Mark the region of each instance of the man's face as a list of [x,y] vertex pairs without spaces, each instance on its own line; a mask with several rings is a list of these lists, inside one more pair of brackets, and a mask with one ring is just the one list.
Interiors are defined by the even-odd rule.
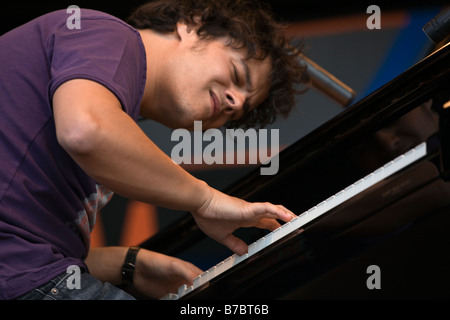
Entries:
[[178,24],[178,30],[181,40],[176,48],[171,54],[164,70],[163,78],[160,79],[164,94],[159,104],[164,110],[164,119],[160,120],[166,125],[172,128],[183,128],[192,129],[194,121],[201,120],[204,129],[220,127],[230,120],[236,120],[260,104],[267,97],[270,86],[269,76],[271,69],[271,61],[244,60],[245,51],[238,51],[227,46],[225,39],[213,40],[207,42],[199,40],[195,30],[190,30],[185,24]]

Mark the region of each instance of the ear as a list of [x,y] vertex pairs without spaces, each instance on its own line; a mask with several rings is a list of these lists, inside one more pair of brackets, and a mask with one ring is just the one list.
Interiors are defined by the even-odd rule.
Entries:
[[192,39],[197,36],[196,32],[197,30],[197,26],[183,21],[178,21],[176,25],[176,30],[179,37],[181,41],[186,41]]

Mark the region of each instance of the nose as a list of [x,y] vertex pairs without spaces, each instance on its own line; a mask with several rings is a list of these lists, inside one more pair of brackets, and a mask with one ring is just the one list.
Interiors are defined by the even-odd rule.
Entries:
[[226,114],[232,114],[236,112],[241,110],[243,107],[245,102],[245,98],[244,94],[237,90],[231,90],[231,89],[225,91],[225,110],[224,110]]

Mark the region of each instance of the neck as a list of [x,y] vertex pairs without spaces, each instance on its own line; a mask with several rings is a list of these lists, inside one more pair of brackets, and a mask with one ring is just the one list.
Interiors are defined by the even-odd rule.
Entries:
[[174,47],[177,43],[179,41],[176,33],[163,34],[149,29],[145,29],[143,30],[138,30],[141,36],[145,48],[147,65],[147,78],[143,98],[141,104],[140,115],[146,118],[155,120],[158,110],[158,106],[160,105],[158,97],[162,97],[160,84],[164,76],[164,65],[169,54],[175,49]]

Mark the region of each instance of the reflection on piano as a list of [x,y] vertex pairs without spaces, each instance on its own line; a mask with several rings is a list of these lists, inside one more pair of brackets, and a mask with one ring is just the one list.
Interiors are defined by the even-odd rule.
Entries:
[[[300,216],[271,233],[253,229],[238,230],[238,235],[250,244],[248,254],[241,257],[233,255],[217,263],[196,279],[193,287],[181,286],[178,292],[164,298],[173,299],[280,299],[449,298],[450,276],[450,258],[447,252],[450,244],[450,185],[447,181],[449,171],[450,108],[443,107],[450,98],[450,45],[446,45],[379,89],[280,153],[280,170],[276,176],[261,176],[257,169],[224,191],[250,201],[268,201],[282,204]],[[196,226],[192,218],[188,215],[183,220],[145,242],[141,247],[177,256],[208,240]],[[378,266],[381,273],[381,289],[370,289],[367,284],[369,266]]]

